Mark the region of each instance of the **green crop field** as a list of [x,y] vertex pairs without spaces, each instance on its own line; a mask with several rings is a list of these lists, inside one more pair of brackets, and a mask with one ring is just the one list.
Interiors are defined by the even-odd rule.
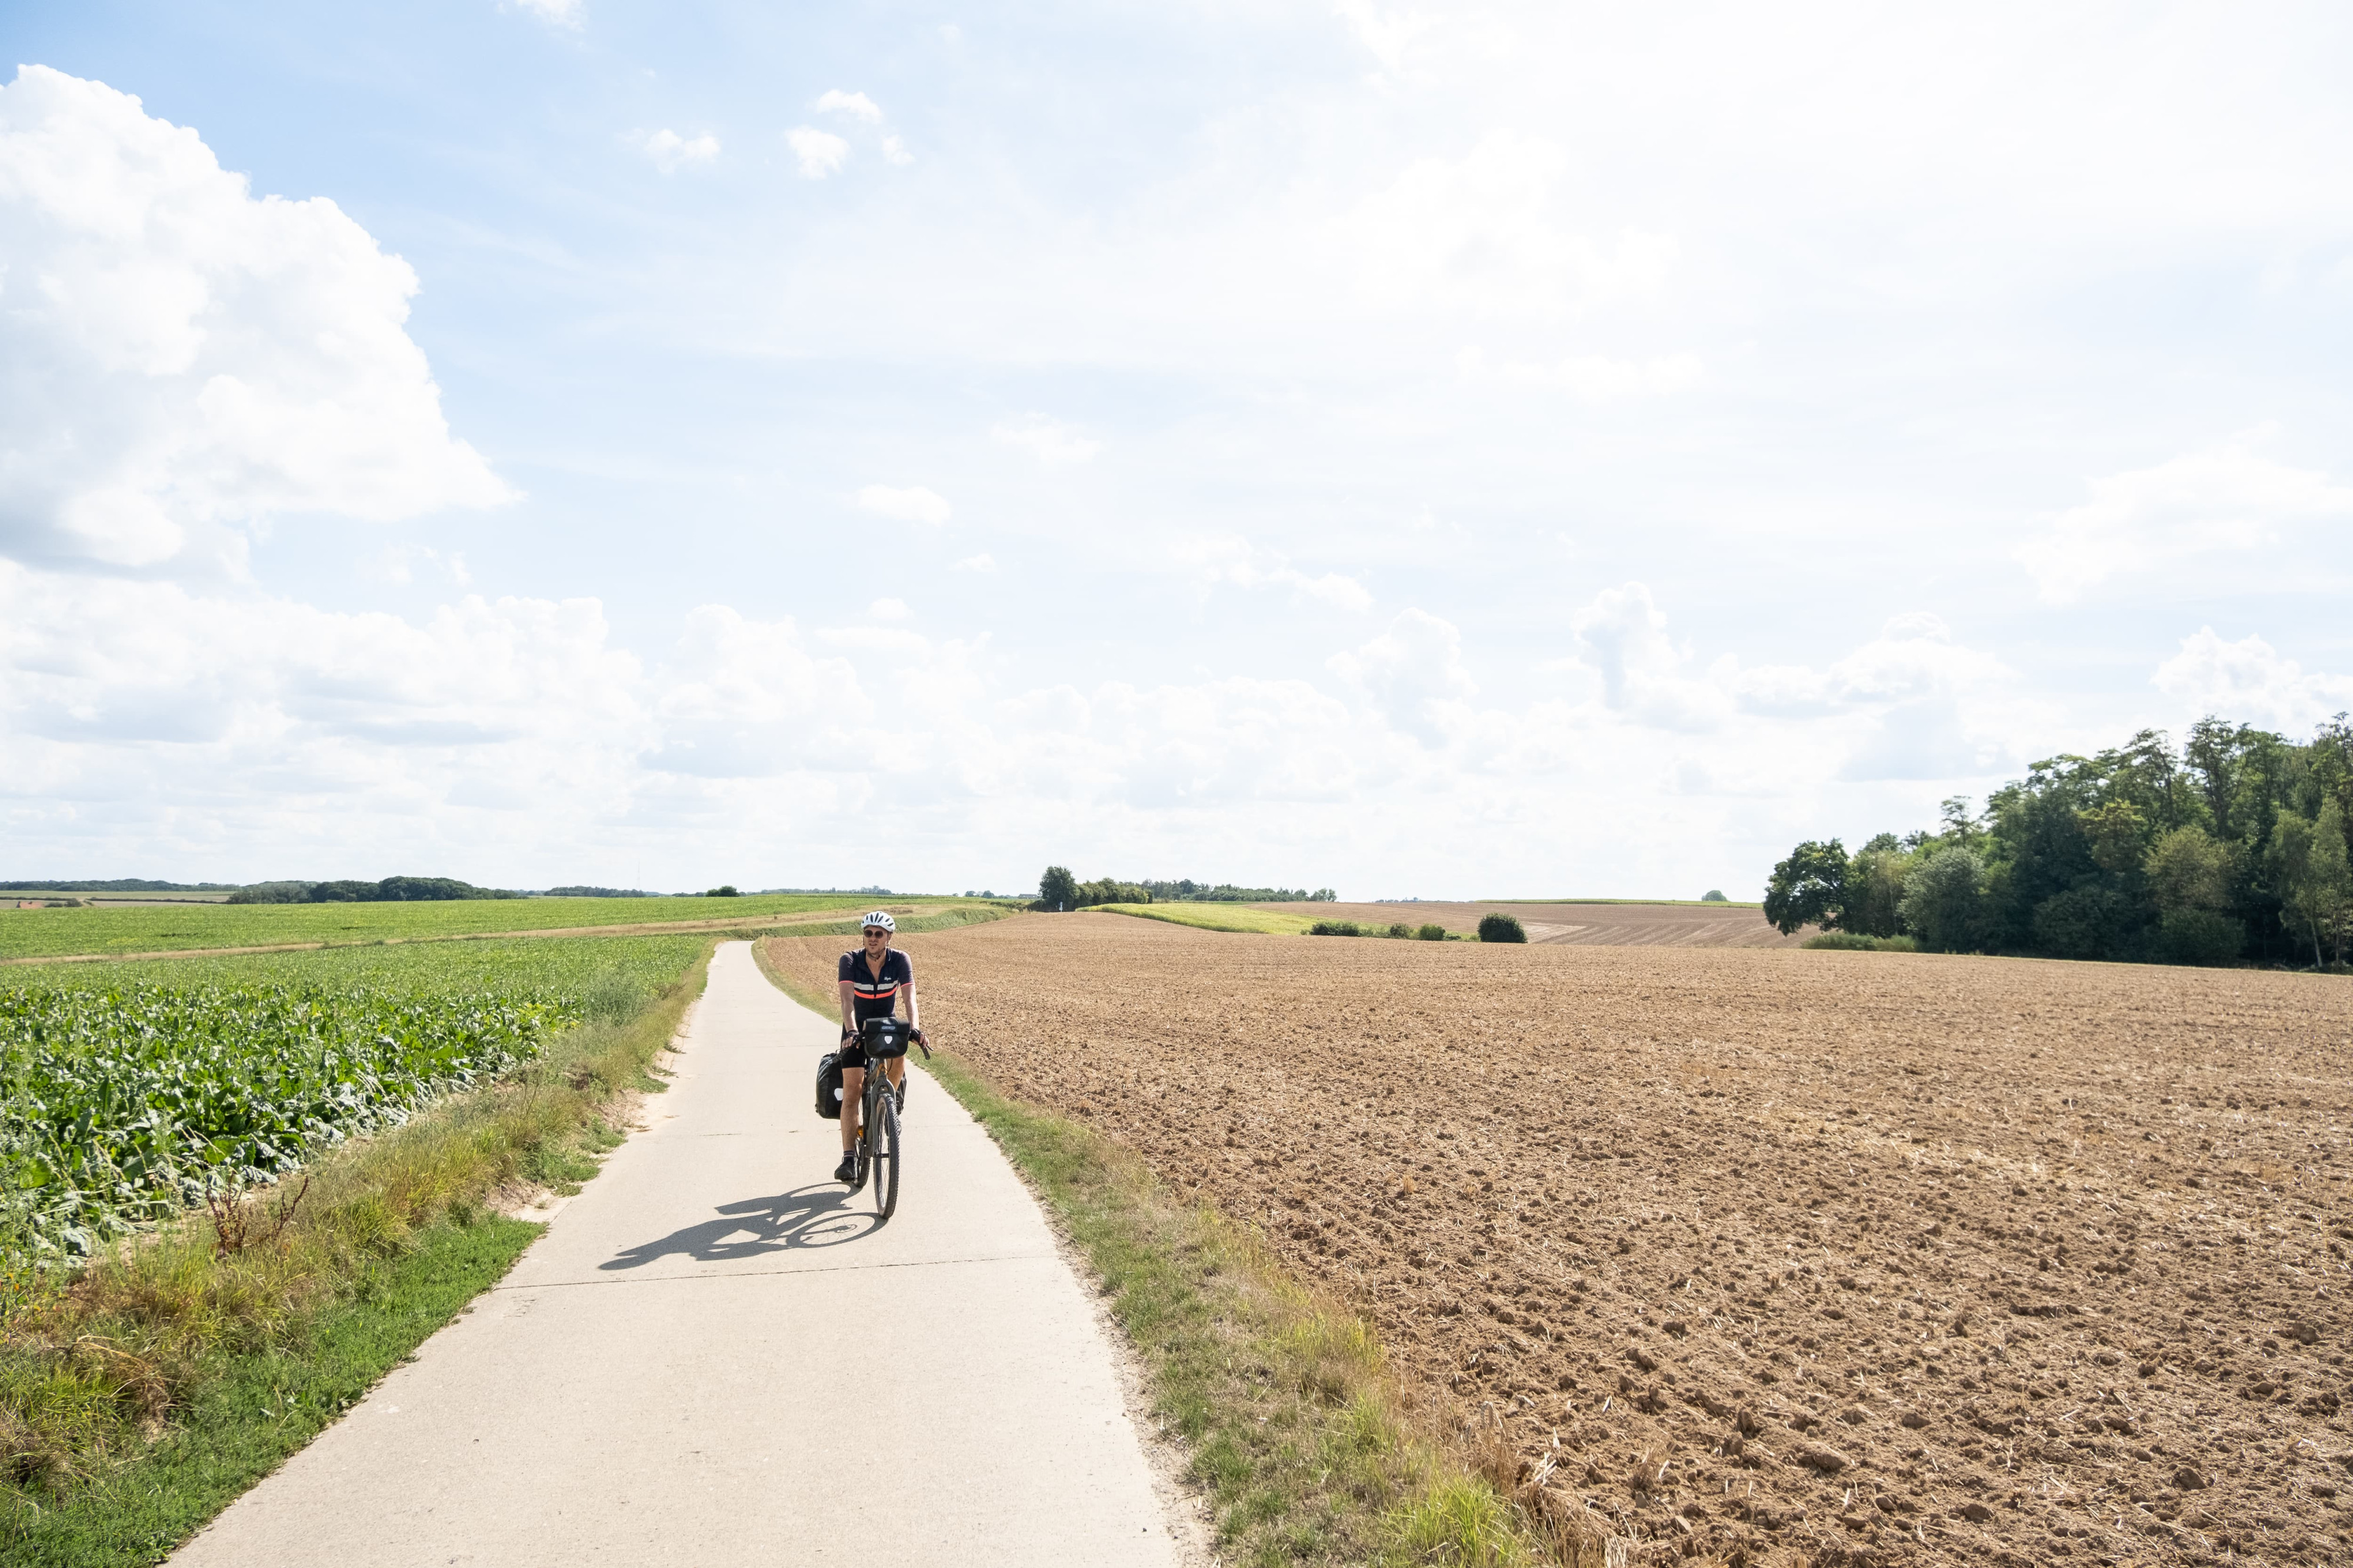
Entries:
[[[837,895],[777,894],[721,899],[685,898],[636,899],[576,898],[264,905],[188,905],[173,908],[0,910],[0,959],[140,952],[312,942],[357,943],[568,928],[718,921],[752,923],[838,910],[852,915],[876,902]],[[880,900],[895,913],[913,907],[965,901],[897,898]]]
[[1148,904],[1109,904],[1093,907],[1103,911],[1216,931],[1261,934],[1305,934],[1315,921],[1312,918],[1236,904],[1198,902],[1174,902]]
[[0,1250],[78,1255],[136,1222],[166,1216],[211,1191],[279,1175],[316,1148],[402,1119],[427,1099],[531,1061],[554,1033],[588,1017],[625,1018],[691,964],[707,939],[697,935],[466,942],[91,965],[32,966],[0,973]]

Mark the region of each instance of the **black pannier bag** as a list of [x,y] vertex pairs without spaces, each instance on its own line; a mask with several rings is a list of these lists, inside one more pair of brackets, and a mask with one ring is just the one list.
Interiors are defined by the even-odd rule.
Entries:
[[843,1075],[839,1052],[828,1052],[819,1058],[816,1082],[816,1103],[818,1114],[822,1121],[839,1121],[842,1102]]

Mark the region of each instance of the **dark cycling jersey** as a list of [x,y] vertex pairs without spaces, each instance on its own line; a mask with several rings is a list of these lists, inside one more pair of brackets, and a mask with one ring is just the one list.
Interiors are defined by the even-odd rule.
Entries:
[[860,1024],[871,1017],[892,1017],[901,988],[913,985],[912,966],[905,953],[894,948],[887,951],[881,977],[876,978],[862,950],[843,953],[839,963],[838,979],[853,986],[853,1016]]

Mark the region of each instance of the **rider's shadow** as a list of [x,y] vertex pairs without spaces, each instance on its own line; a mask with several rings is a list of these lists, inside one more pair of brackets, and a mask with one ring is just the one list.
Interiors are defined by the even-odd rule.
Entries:
[[836,1247],[872,1233],[881,1222],[871,1208],[852,1211],[847,1206],[851,1194],[837,1185],[828,1184],[722,1205],[715,1219],[681,1229],[655,1241],[638,1245],[599,1266],[605,1271],[635,1269],[669,1256],[682,1255],[702,1262],[724,1262],[786,1250]]

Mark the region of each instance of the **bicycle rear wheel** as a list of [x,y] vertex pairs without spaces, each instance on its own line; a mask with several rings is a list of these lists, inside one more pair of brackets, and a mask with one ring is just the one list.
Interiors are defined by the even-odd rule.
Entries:
[[872,1138],[874,1197],[879,1216],[887,1220],[894,1213],[898,1194],[902,1158],[901,1134],[894,1098],[886,1090],[880,1098],[871,1126]]

